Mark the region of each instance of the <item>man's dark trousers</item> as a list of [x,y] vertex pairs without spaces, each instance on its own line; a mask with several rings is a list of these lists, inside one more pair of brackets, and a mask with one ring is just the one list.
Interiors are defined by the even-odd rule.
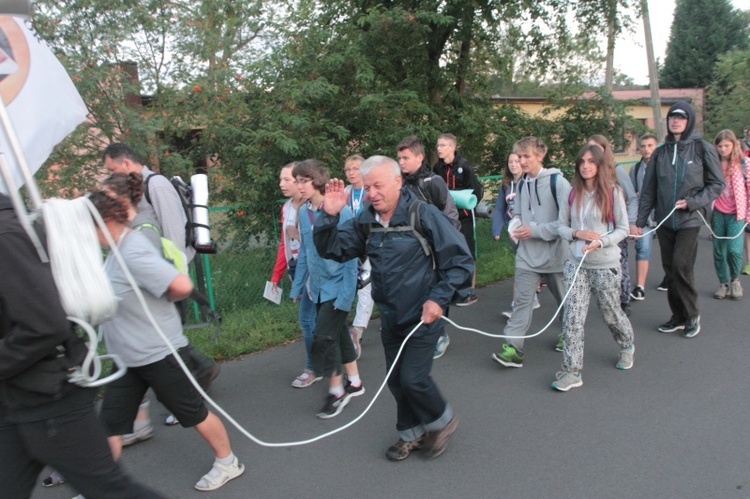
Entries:
[[666,274],[668,286],[668,301],[673,317],[679,324],[683,324],[689,319],[696,317],[699,313],[694,278],[694,268],[696,260],[700,227],[675,230],[662,227],[657,230],[663,267]]

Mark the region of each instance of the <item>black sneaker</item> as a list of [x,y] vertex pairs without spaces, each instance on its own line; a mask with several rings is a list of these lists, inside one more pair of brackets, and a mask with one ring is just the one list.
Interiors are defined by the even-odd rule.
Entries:
[[334,395],[329,394],[323,407],[316,416],[322,419],[327,419],[332,418],[340,414],[349,401],[350,397],[346,392],[342,397],[338,398]]
[[630,295],[632,299],[637,301],[641,301],[645,299],[645,291],[643,287],[641,286],[636,286]]
[[668,288],[667,277],[665,276],[662,281],[657,287],[656,289],[659,291],[668,291]]
[[472,305],[477,302],[478,298],[476,294],[472,294],[467,297],[467,298],[456,303],[456,305],[461,307],[468,306]]
[[355,397],[365,394],[365,389],[363,384],[361,381],[359,387],[354,387],[348,379],[345,386],[345,392],[346,396],[351,397]]
[[673,316],[669,321],[659,326],[657,330],[662,333],[670,333],[685,329],[685,324],[678,322]]
[[684,336],[687,338],[692,338],[696,336],[700,332],[701,328],[700,323],[700,316],[697,316],[687,320],[684,327]]
[[626,302],[621,302],[621,308],[628,318],[631,314],[631,311],[630,304]]

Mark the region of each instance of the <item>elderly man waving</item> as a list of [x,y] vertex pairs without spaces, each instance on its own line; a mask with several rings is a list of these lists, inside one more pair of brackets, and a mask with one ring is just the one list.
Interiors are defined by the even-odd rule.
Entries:
[[373,156],[364,162],[360,168],[369,205],[355,218],[337,226],[339,212],[347,204],[343,181],[334,178],[326,185],[324,212],[315,223],[314,240],[319,253],[325,258],[342,261],[357,257],[369,256],[372,266],[372,295],[381,312],[382,338],[388,371],[393,366],[398,352],[406,337],[419,322],[424,322],[406,343],[388,383],[397,403],[397,429],[400,439],[385,452],[388,459],[399,461],[407,458],[411,452],[424,447],[432,458],[441,455],[459,422],[449,404],[444,400],[430,374],[433,355],[441,329],[439,323],[446,306],[461,296],[454,296],[473,275],[473,260],[463,237],[437,208],[418,200],[407,190],[402,188],[401,170],[395,160],[382,156]]

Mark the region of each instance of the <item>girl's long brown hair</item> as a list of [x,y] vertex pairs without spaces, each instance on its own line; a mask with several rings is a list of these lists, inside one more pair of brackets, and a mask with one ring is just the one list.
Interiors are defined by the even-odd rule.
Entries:
[[514,175],[510,170],[508,165],[510,156],[514,155],[518,156],[518,154],[514,152],[510,152],[507,156],[505,165],[503,169],[502,187],[505,189],[509,186],[512,180],[514,180]]
[[718,146],[721,141],[726,140],[731,142],[733,146],[732,152],[729,159],[729,167],[725,175],[727,179],[732,176],[736,169],[740,168],[740,164],[742,156],[740,144],[736,136],[732,130],[728,129],[724,129],[718,133],[714,140],[714,146]]
[[613,215],[612,210],[613,202],[612,198],[614,184],[614,169],[608,167],[605,153],[601,147],[597,145],[585,145],[578,153],[575,163],[575,170],[572,185],[576,205],[579,212],[582,208],[582,201],[584,197],[585,185],[585,181],[580,172],[580,167],[583,162],[583,157],[587,152],[591,153],[593,159],[597,167],[597,174],[595,178],[594,192],[594,200],[602,216],[602,221],[606,223],[610,221]]

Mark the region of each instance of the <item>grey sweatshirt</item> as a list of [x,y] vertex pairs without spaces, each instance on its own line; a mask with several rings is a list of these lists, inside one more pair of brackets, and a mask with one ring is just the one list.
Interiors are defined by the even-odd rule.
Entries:
[[[614,191],[614,224],[602,220],[601,213],[593,200],[594,192],[585,192],[580,207],[574,198],[571,206],[566,198],[565,204],[560,206],[559,233],[562,238],[567,241],[573,241],[573,232],[580,230],[593,230],[601,235],[602,248],[598,248],[592,251],[587,255],[582,267],[591,269],[620,268],[620,249],[618,244],[629,235],[628,216],[624,196],[622,190],[616,187]],[[586,242],[578,240],[570,244],[570,259],[580,263],[581,257],[580,249]],[[580,211],[585,213],[582,221]]]
[[[519,241],[516,257],[516,267],[540,273],[562,272],[565,259],[567,255],[568,243],[560,239],[558,232],[559,219],[558,206],[562,209],[567,203],[570,187],[569,183],[557,168],[541,169],[536,178],[532,178],[526,175],[515,199],[514,210],[514,217],[520,217],[522,225],[531,227],[531,238]],[[552,174],[557,174],[556,181],[556,190],[557,204],[553,198],[550,185]]]

